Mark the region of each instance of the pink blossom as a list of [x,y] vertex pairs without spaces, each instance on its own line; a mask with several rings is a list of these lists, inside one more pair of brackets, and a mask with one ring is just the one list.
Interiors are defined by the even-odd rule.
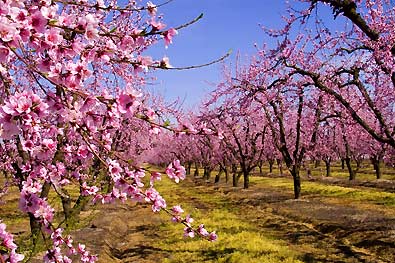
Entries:
[[155,5],[150,1],[148,1],[147,4],[147,9],[150,16],[155,16],[157,11],[156,5]]
[[153,33],[154,32],[159,31],[166,27],[166,25],[159,21],[155,21],[154,19],[150,19],[152,20],[148,23],[151,25]]
[[0,63],[8,62],[8,58],[9,58],[10,51],[7,47],[0,45]]
[[169,58],[167,57],[163,57],[161,61],[160,62],[160,68],[166,69],[171,68],[170,61],[169,63]]
[[10,23],[8,19],[2,16],[0,18],[0,39],[5,42],[7,42],[12,41],[14,36],[18,34],[18,30],[16,26],[17,24],[12,23],[12,24]]
[[184,220],[185,224],[190,227],[191,227],[191,225],[194,221],[194,219],[189,215],[188,214]]
[[210,233],[208,237],[210,241],[216,241],[218,237],[216,233],[214,232],[216,231],[214,231]]
[[151,126],[150,131],[149,129],[150,134],[152,134],[157,135],[161,133],[161,128],[157,126]]
[[164,38],[165,42],[165,47],[168,47],[171,43],[172,45],[172,40],[174,36],[178,34],[178,31],[173,28],[172,28],[168,30],[163,33]]
[[209,235],[208,231],[204,228],[204,224],[200,224],[197,231],[198,231],[198,233],[202,236],[209,236]]
[[151,173],[150,182],[152,186],[154,183],[154,181],[160,181],[161,179],[161,173],[157,172],[153,172]]
[[39,33],[44,33],[46,25],[48,20],[44,17],[40,11],[36,11],[30,18],[29,24],[31,25],[33,29],[34,29]]
[[166,173],[170,179],[174,179],[177,184],[180,180],[184,180],[186,176],[186,172],[184,167],[180,165],[180,161],[178,160],[176,160],[171,163],[170,163],[166,169]]
[[193,229],[189,227],[185,227],[184,230],[184,237],[188,237],[192,238],[195,237],[195,233]]
[[61,33],[60,29],[55,28],[51,28],[50,30],[46,32],[45,37],[46,41],[52,45],[58,45],[62,42],[63,38],[61,34],[59,33]]

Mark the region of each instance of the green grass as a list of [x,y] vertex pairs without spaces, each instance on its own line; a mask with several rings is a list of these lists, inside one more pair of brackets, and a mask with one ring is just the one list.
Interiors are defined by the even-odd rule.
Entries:
[[[302,195],[318,195],[322,197],[329,197],[338,198],[343,200],[354,201],[362,203],[371,203],[389,206],[395,206],[395,193],[391,193],[382,191],[372,188],[357,188],[345,187],[333,185],[327,185],[315,182],[303,181],[302,184]],[[274,187],[289,190],[289,191],[293,190],[293,181],[289,178],[267,178],[259,177],[252,180],[255,184],[261,184],[259,185]]]

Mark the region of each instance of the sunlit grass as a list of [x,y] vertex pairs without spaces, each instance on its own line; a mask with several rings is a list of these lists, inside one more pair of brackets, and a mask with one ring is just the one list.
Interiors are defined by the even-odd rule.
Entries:
[[[238,213],[239,208],[233,208],[228,201],[219,195],[215,195],[202,191],[197,188],[193,189],[189,188],[183,188],[182,184],[177,186],[165,179],[161,184],[160,189],[165,198],[172,201],[180,202],[184,210],[192,215],[195,220],[195,224],[203,223],[207,227],[209,231],[215,230],[220,238],[215,242],[210,242],[197,238],[192,239],[188,238],[181,238],[183,227],[182,225],[169,222],[162,225],[160,230],[164,237],[159,246],[163,250],[171,252],[171,257],[161,262],[246,262],[302,262],[297,259],[301,256],[287,246],[284,241],[278,240],[266,234],[256,226]],[[168,216],[163,213],[165,219]]]
[[[351,201],[366,202],[390,206],[395,206],[395,193],[384,192],[377,189],[369,188],[355,188],[332,185],[326,185],[321,183],[305,181],[302,184],[302,195],[318,195],[324,197],[335,197],[343,199],[347,199]],[[291,190],[293,189],[293,181],[288,178],[272,178],[254,177],[251,182],[262,184],[263,186],[267,186]]]

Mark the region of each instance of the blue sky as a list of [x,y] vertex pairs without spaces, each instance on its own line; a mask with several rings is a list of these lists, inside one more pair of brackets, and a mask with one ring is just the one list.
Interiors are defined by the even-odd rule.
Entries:
[[[271,39],[266,36],[259,25],[278,28],[282,25],[281,17],[285,9],[285,0],[175,0],[159,9],[158,13],[163,14],[165,23],[171,27],[175,27],[193,19],[203,13],[204,17],[198,22],[180,31],[168,49],[164,49],[164,44],[160,43],[153,49],[148,52],[151,56],[159,58],[165,55],[169,57],[171,65],[177,66],[186,66],[206,63],[220,57],[228,52],[228,50],[233,50],[231,57],[227,59],[227,63],[233,61],[238,51],[242,58],[257,51],[253,44],[256,43],[260,46],[266,42],[270,43]],[[221,79],[221,63],[203,68],[179,71],[160,71],[153,73],[158,79],[147,88],[157,94],[161,94],[168,100],[173,100],[178,97],[184,102],[183,106],[188,108],[196,107],[199,103],[213,88],[212,83],[218,83]],[[161,2],[151,0],[157,5]]]

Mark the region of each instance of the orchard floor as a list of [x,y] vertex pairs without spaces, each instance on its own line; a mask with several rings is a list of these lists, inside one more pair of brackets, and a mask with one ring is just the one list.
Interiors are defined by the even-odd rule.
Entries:
[[351,184],[345,180],[320,178],[309,181],[305,177],[302,183],[302,199],[292,200],[292,181],[290,177],[275,177],[252,177],[250,189],[234,188],[224,184],[214,185],[192,177],[177,185],[165,179],[159,189],[168,201],[169,206],[179,204],[194,217],[197,223],[203,222],[209,231],[216,230],[219,237],[218,241],[211,243],[197,239],[191,240],[182,238],[183,229],[181,225],[173,224],[165,213],[153,214],[149,205],[137,205],[129,203],[102,206],[82,214],[86,226],[72,232],[75,239],[86,244],[91,251],[99,255],[99,262],[241,262],[395,262],[395,185],[393,181],[385,180],[366,182],[358,181]]

